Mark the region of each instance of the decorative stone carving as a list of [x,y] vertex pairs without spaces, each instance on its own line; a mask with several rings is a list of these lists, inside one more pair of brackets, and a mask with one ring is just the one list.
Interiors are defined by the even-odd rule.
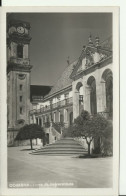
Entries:
[[24,80],[26,76],[26,74],[18,74],[18,77],[20,80]]
[[100,53],[100,61],[108,57],[107,56],[107,55]]
[[29,65],[29,59],[28,58],[26,59],[19,58],[11,57],[10,60],[11,63],[19,64],[24,65]]
[[86,67],[89,67],[94,64],[93,52],[89,50],[87,50],[86,53]]
[[24,125],[25,124],[25,120],[24,119],[20,119],[16,121],[18,122],[15,124],[20,125]]

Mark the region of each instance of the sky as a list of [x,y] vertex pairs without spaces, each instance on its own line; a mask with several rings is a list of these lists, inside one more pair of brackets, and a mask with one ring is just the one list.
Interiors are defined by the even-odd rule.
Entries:
[[29,47],[30,63],[33,67],[31,73],[31,85],[48,85],[53,86],[56,81],[60,76],[68,64],[67,63],[68,56],[71,63],[77,59],[80,55],[84,44],[85,45],[88,44],[88,38],[91,33],[93,42],[96,36],[99,36],[101,42],[108,38],[108,37],[112,35],[112,13],[12,13],[8,16],[10,20],[11,19],[16,19],[25,21],[30,23],[31,26],[30,35],[32,39]]

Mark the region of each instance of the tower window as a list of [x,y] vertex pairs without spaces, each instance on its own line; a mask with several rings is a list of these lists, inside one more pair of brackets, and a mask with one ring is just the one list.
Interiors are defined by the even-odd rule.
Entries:
[[23,108],[21,106],[20,108],[20,114],[24,113],[23,112]]
[[23,45],[18,45],[17,48],[17,57],[19,58],[23,58]]
[[20,102],[22,102],[22,96],[20,96]]
[[21,83],[20,86],[20,90],[22,90],[23,85]]

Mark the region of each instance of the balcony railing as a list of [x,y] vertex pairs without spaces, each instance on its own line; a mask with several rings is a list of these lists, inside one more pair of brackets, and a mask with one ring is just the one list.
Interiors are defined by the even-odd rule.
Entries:
[[35,109],[30,111],[31,116],[33,114],[42,113],[48,111],[52,109],[59,108],[65,106],[67,106],[73,103],[73,98],[71,97],[72,98],[68,98],[64,100],[58,102],[51,105],[46,106],[42,107],[39,109]]
[[52,104],[52,108],[55,108],[65,106],[73,103],[73,98],[71,97],[72,98],[68,98],[64,100],[60,101],[56,103]]
[[32,96],[32,102],[36,102],[43,101],[43,96]]
[[20,64],[23,65],[21,64],[29,65],[29,59],[27,58],[24,59],[22,58],[11,57],[10,59],[10,63]]

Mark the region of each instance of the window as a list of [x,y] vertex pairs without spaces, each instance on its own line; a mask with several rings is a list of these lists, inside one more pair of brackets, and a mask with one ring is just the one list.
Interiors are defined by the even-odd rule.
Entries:
[[20,102],[22,102],[22,96],[20,96]]
[[82,102],[83,102],[83,95],[79,95],[79,101]]
[[66,109],[66,119],[68,122],[68,109]]
[[20,108],[20,114],[24,113],[23,112],[23,108],[21,106]]
[[19,88],[21,89],[19,90],[22,90],[23,86],[21,83]]
[[17,48],[17,57],[19,58],[23,58],[23,45],[18,45]]
[[38,124],[38,118],[36,118],[36,124]]

